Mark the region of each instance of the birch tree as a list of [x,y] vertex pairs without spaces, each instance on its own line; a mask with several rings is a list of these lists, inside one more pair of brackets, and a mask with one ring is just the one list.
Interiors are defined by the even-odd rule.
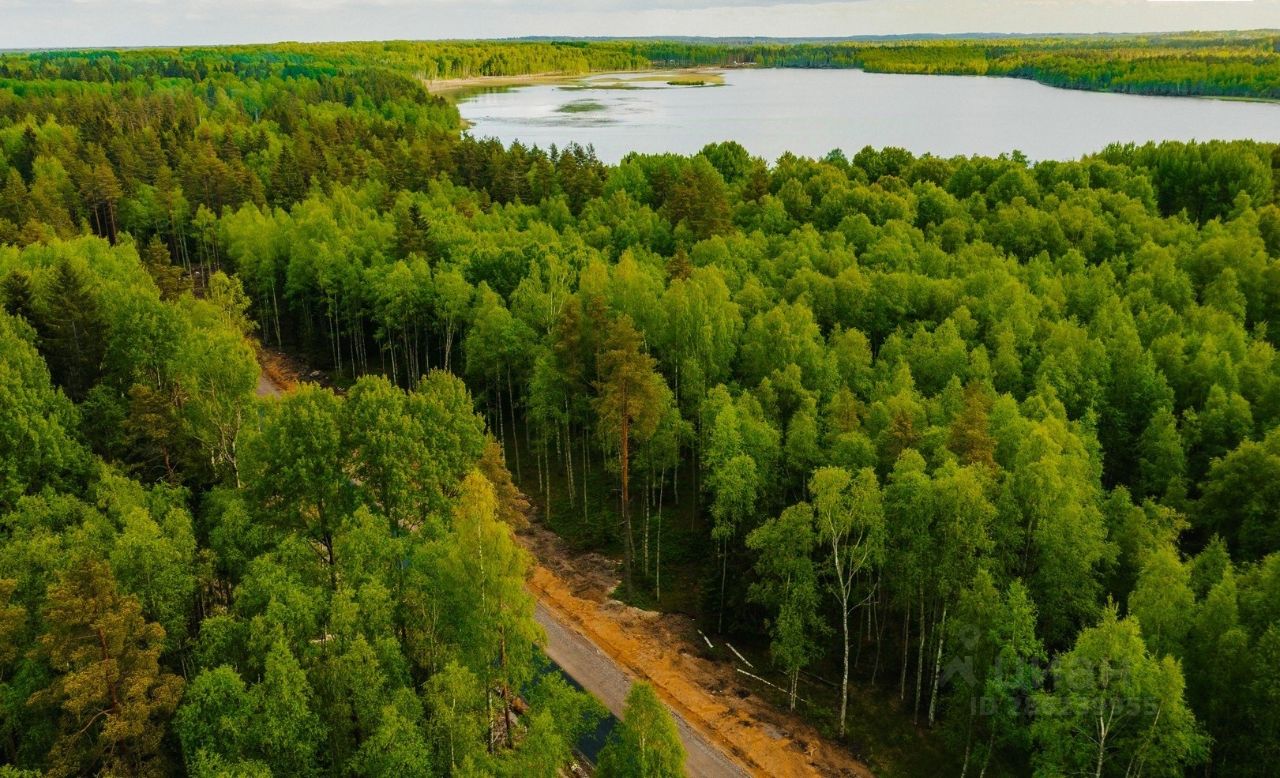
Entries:
[[865,468],[854,475],[842,468],[826,467],[816,471],[810,482],[810,491],[813,496],[819,542],[823,550],[825,573],[829,588],[838,600],[842,638],[842,666],[839,734],[845,735],[847,711],[851,620],[854,612],[863,601],[857,598],[859,576],[879,562],[883,549],[885,523],[880,488],[873,469]]
[[1170,657],[1156,659],[1147,650],[1136,618],[1119,618],[1115,606],[1106,608],[1098,625],[1081,631],[1072,650],[1059,658],[1054,669],[1052,689],[1035,695],[1036,717],[1031,731],[1038,748],[1034,761],[1037,776],[1091,775],[1097,778],[1108,776],[1179,776],[1206,756],[1207,742],[1184,698],[1184,683],[1180,665]]

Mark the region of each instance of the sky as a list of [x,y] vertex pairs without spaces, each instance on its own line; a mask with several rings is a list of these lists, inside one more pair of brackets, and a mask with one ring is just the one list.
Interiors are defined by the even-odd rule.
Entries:
[[532,35],[565,36],[843,36],[885,34],[987,32],[1132,32],[1280,28],[1280,0],[849,0],[817,3],[792,0],[0,0],[0,48],[25,48],[215,44],[256,42],[514,37]]

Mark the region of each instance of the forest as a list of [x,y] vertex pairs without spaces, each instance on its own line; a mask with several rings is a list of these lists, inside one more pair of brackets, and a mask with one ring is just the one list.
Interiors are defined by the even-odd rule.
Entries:
[[[1280,145],[1241,141],[1113,146],[1078,161],[1031,163],[1021,155],[942,159],[889,148],[765,162],[729,140],[692,155],[634,155],[607,167],[588,149],[507,147],[463,134],[454,106],[423,89],[427,76],[604,69],[656,58],[640,44],[346,44],[11,55],[0,58],[0,756],[0,775],[555,775],[603,710],[543,667],[525,579],[530,562],[512,534],[531,514],[577,546],[619,556],[622,600],[693,613],[707,632],[759,640],[796,709],[848,744],[850,685],[888,700],[965,775],[1269,775],[1280,745]],[[640,684],[599,766],[601,775],[679,775],[680,749],[651,689]],[[336,388],[306,384],[279,399],[256,397],[258,344],[315,365]],[[839,689],[807,703],[797,691],[815,674]]]

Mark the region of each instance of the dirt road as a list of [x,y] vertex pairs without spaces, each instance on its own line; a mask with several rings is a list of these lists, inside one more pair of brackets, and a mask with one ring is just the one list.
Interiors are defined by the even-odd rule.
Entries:
[[[547,634],[545,653],[582,687],[595,696],[616,716],[621,717],[626,696],[633,681],[619,666],[573,627],[565,618],[540,601],[536,607],[535,618]],[[687,753],[686,772],[695,778],[743,777],[750,774],[712,744],[677,713],[673,711],[679,733]]]
[[301,375],[300,366],[281,353],[256,346],[260,371],[255,393],[260,397],[273,397],[283,395],[297,386]]
[[265,372],[261,372],[257,383],[256,394],[263,397],[280,395],[282,392],[281,388],[277,385],[267,376]]
[[609,594],[618,582],[616,562],[593,553],[571,553],[562,540],[535,522],[518,535],[537,560],[527,584],[539,603],[539,621],[551,616],[558,622],[547,629],[549,642],[567,641],[562,632],[568,631],[580,648],[565,659],[564,670],[616,711],[629,686],[628,678],[642,678],[652,683],[659,696],[675,715],[690,754],[689,771],[693,775],[747,775],[774,778],[872,778],[873,773],[846,750],[822,738],[811,726],[792,714],[774,708],[756,694],[731,664],[702,658],[696,626],[685,616],[640,610],[612,599]]

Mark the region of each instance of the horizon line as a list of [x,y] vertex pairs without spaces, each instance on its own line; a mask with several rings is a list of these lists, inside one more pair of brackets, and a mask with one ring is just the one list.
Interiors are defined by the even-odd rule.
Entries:
[[709,36],[672,34],[632,36],[622,35],[542,35],[487,37],[327,39],[283,39],[268,41],[213,42],[176,44],[164,43],[129,45],[98,44],[92,45],[41,46],[0,48],[0,54],[87,51],[133,51],[159,49],[185,49],[288,45],[292,44],[327,45],[383,43],[467,43],[471,42],[536,43],[563,41],[607,42],[614,41],[675,41],[698,42],[750,41],[795,43],[840,42],[862,42],[941,39],[964,40],[989,40],[1013,38],[1065,38],[1163,36],[1229,34],[1280,34],[1280,28],[1148,30],[1074,32],[925,32],[870,34],[835,36],[793,36],[737,35]]

